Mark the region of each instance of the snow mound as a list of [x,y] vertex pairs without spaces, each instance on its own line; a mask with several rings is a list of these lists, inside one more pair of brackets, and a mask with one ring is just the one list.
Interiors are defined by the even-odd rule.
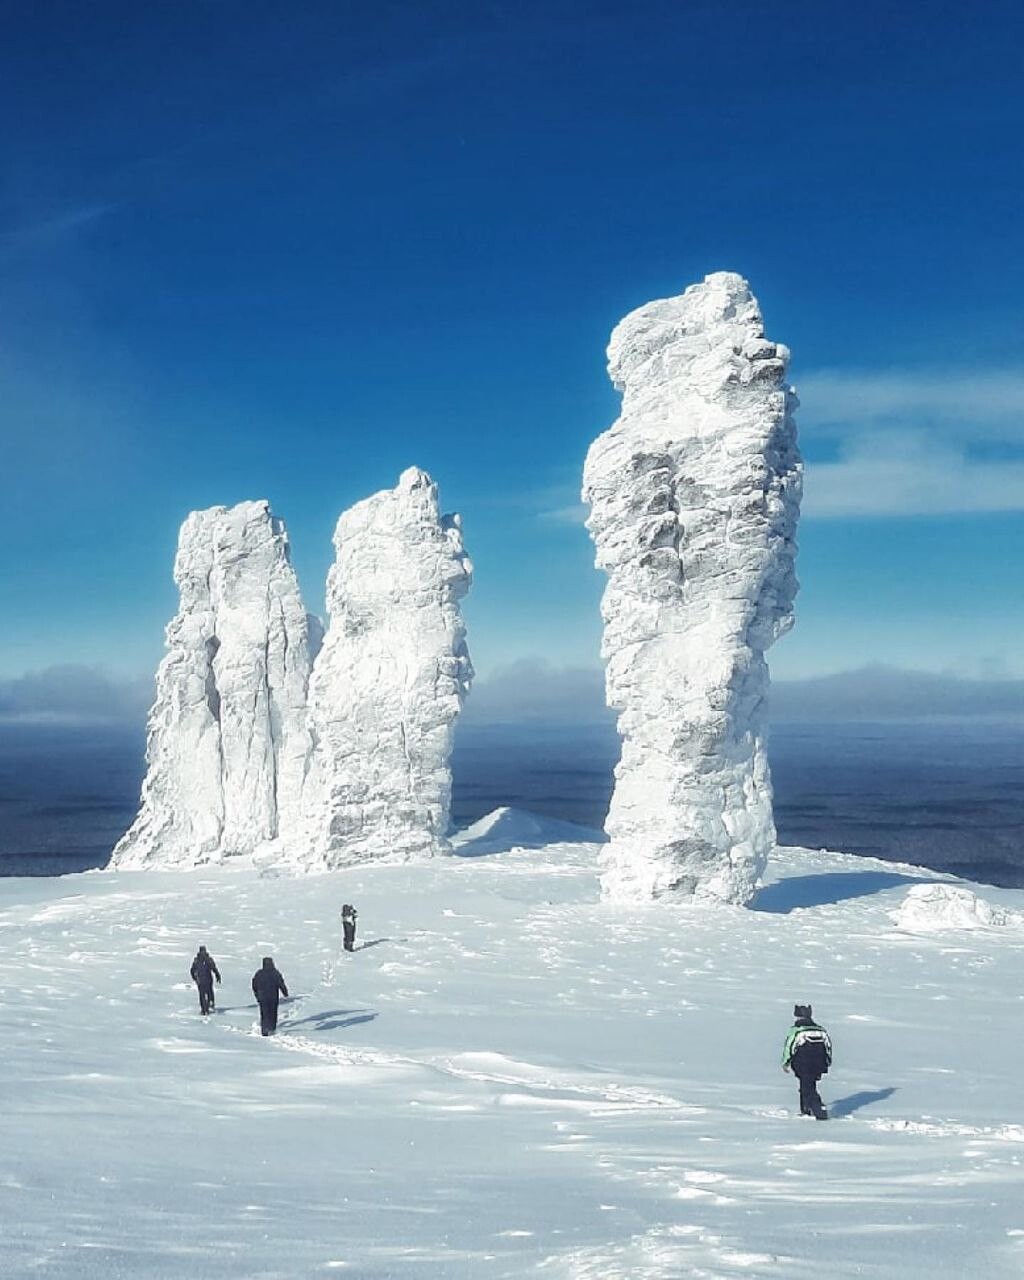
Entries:
[[940,883],[932,885],[918,885],[910,889],[899,908],[889,914],[900,929],[916,933],[936,932],[951,929],[974,929],[998,926],[1020,926],[1024,921],[1024,917],[1019,913],[994,906],[965,888]]
[[605,839],[604,833],[561,820],[503,806],[494,810],[467,827],[452,838],[453,849],[461,856],[475,856],[506,851],[516,848],[539,848],[550,844],[573,843],[602,843]]

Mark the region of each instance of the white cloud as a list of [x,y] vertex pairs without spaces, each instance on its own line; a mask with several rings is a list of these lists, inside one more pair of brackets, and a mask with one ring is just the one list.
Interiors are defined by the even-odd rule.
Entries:
[[924,431],[896,431],[888,433],[868,432],[853,435],[844,442],[838,462],[808,464],[802,512],[808,517],[835,518],[858,516],[903,516],[1017,511],[1024,510],[1024,460],[979,460],[970,458],[962,447]]
[[[801,432],[809,442],[822,435],[838,442],[838,460],[808,463],[804,509],[808,517],[955,515],[1024,510],[1024,374],[1016,371],[825,371],[812,372],[799,382]],[[1004,458],[977,456],[982,445],[1010,452]]]
[[1024,371],[856,371],[820,370],[806,374],[796,382],[801,404],[801,430],[832,434],[836,430],[873,430],[885,425],[900,428],[923,426],[938,435],[964,441],[1006,441],[1024,444]]

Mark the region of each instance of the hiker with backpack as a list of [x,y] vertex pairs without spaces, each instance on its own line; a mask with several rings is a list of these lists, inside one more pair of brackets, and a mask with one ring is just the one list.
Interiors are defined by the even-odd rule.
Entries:
[[792,1070],[799,1080],[800,1116],[812,1115],[818,1120],[828,1120],[828,1115],[817,1089],[818,1080],[829,1071],[832,1059],[832,1043],[826,1030],[814,1022],[811,1005],[795,1005],[794,1010],[794,1023],[786,1036],[781,1066],[784,1071]]

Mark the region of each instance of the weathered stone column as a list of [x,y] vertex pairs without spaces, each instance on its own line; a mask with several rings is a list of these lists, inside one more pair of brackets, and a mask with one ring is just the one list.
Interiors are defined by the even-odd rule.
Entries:
[[583,496],[592,509],[587,523],[596,547],[596,563],[610,577],[602,602],[608,704],[618,711],[622,748],[606,829],[611,840],[603,856],[602,887],[607,898],[641,901],[669,894],[738,903],[749,901],[775,840],[771,785],[765,747],[765,702],[769,681],[765,651],[793,623],[795,536],[803,476],[792,413],[798,401],[786,381],[788,349],[765,339],[760,310],[745,280],[733,273],[715,273],[677,297],[648,303],[619,322],[608,348],[610,377],[623,394],[621,417],[593,443],[586,459]]
[[454,725],[473,676],[459,601],[470,587],[472,567],[464,551],[459,517],[440,515],[436,486],[425,472],[412,467],[403,473],[396,488],[375,494],[341,515],[334,538],[337,556],[327,581],[328,628],[310,680],[308,721],[314,747],[303,803],[310,829],[302,844],[312,866],[334,867],[372,860],[409,860],[448,851],[451,783],[450,760]]
[[167,652],[158,669],[156,697],[148,722],[147,767],[138,817],[112,853],[112,867],[191,866],[254,851],[297,823],[309,745],[304,709],[310,668],[309,625],[290,560],[287,533],[264,500],[191,513],[182,526],[173,575],[180,591],[179,611],[166,629]]

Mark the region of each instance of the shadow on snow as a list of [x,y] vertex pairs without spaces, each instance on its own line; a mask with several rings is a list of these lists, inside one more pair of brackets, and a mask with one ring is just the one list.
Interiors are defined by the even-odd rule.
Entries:
[[836,872],[792,877],[766,886],[759,890],[750,905],[751,910],[773,913],[786,914],[796,909],[833,904],[854,898],[871,895],[904,884],[933,883],[929,878],[910,876],[895,872],[865,871],[861,872]]
[[829,1114],[832,1118],[840,1118],[847,1116],[864,1107],[888,1098],[896,1092],[896,1087],[888,1087],[875,1091],[862,1091],[831,1103],[828,1108]]
[[378,1016],[376,1012],[357,1009],[355,1010],[336,1010],[322,1011],[304,1018],[283,1022],[280,1030],[285,1031],[308,1024],[313,1024],[312,1029],[318,1032],[330,1031],[372,1021]]

